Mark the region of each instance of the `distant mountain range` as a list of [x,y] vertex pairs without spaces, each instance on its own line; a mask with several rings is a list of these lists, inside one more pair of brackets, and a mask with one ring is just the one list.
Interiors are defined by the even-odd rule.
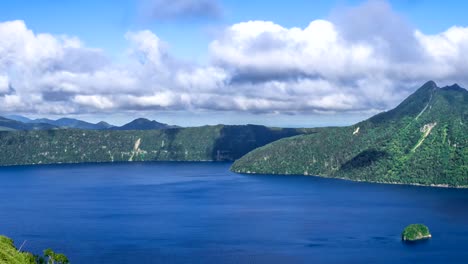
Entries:
[[26,130],[48,130],[55,129],[58,127],[53,125],[45,123],[24,123],[19,121],[6,118],[0,116],[0,131],[5,131]]
[[134,120],[129,123],[122,126],[115,126],[102,121],[95,124],[77,119],[69,118],[62,118],[55,120],[44,118],[36,119],[32,119],[19,115],[8,115],[4,117],[0,117],[0,131],[29,130],[40,130],[63,129],[99,130],[154,130],[172,128],[177,127],[151,120],[153,121],[143,118],[139,118]]
[[107,123],[102,121],[98,123],[95,124],[80,120],[76,119],[68,118],[61,118],[57,120],[53,120],[44,118],[40,119],[37,119],[29,121],[28,123],[44,123],[53,125],[60,128],[73,128],[77,129],[94,130],[102,130],[112,128],[113,126]]

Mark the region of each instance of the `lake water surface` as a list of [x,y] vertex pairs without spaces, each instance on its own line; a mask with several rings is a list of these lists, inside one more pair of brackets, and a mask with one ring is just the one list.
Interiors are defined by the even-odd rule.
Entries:
[[[136,163],[132,164],[98,164],[14,167],[0,168],[0,233],[13,238],[18,246],[27,239],[24,249],[37,253],[49,247],[66,254],[73,263],[423,263],[468,263],[468,190],[360,183],[303,176],[263,176],[241,175],[229,172],[229,163]],[[426,242],[408,245],[401,242],[400,233],[406,225],[420,222],[428,225],[434,238]]]

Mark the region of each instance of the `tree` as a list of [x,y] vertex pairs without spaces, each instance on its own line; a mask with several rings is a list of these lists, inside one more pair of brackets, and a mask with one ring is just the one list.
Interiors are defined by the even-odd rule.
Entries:
[[35,255],[34,254],[35,263],[40,264],[46,264],[45,258],[41,256]]
[[55,260],[58,262],[56,263],[64,264],[68,264],[69,262],[68,258],[65,255],[61,253],[55,255]]
[[56,255],[54,251],[53,250],[49,248],[49,249],[44,250],[44,256],[48,258],[48,259],[47,263],[50,264],[55,264],[56,258],[55,260],[56,256]]

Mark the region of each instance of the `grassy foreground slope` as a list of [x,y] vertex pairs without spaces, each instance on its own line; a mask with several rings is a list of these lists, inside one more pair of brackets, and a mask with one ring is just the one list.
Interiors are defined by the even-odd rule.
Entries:
[[241,173],[281,174],[302,174],[374,182],[468,187],[468,91],[456,85],[439,89],[434,82],[428,82],[394,109],[377,115],[369,119],[349,127],[329,128],[318,129],[313,133],[280,140],[250,152],[233,164],[232,170]]
[[24,252],[19,252],[15,246],[12,240],[7,237],[3,236],[0,236],[0,264],[35,264],[36,262],[34,257],[32,254]]
[[0,165],[52,164],[61,163],[106,162],[151,161],[232,161],[258,147],[279,139],[308,132],[303,129],[281,129],[250,125],[244,126],[227,126],[219,125],[190,128],[177,128],[160,130],[109,131],[83,130],[48,130],[0,132]]

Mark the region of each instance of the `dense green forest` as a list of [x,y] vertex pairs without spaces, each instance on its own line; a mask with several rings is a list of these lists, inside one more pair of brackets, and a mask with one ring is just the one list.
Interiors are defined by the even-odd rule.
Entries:
[[408,226],[407,226],[402,233],[402,240],[411,242],[414,241],[431,238],[432,236],[430,232],[428,227],[422,224],[412,224]]
[[282,174],[296,174],[313,175],[371,182],[432,185],[468,187],[468,91],[455,85],[439,89],[434,82],[428,82],[394,109],[377,115],[369,119],[349,127],[315,129],[312,133],[279,140],[251,152],[234,163],[232,167],[233,171],[243,173]]
[[229,126],[219,125],[188,128],[175,128],[159,130],[139,130],[125,131],[99,130],[87,130],[65,129],[0,132],[0,165],[50,164],[63,163],[104,162],[153,161],[233,161],[254,149],[276,140],[309,132],[305,129],[291,129],[269,128],[262,126],[249,125],[243,126]]

